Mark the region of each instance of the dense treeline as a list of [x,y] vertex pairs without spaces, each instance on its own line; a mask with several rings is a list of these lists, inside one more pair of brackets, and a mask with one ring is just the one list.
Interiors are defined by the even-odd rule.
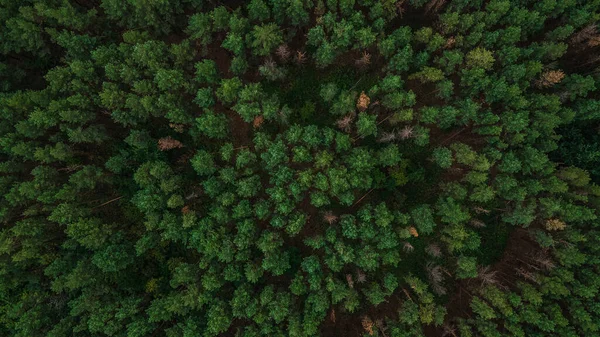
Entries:
[[600,218],[600,169],[600,41],[598,0],[273,0],[230,1],[170,0],[0,0],[0,336],[373,336],[396,337],[439,336],[600,336]]

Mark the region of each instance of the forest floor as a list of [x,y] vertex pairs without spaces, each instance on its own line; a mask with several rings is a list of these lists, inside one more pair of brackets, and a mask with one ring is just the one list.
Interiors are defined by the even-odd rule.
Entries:
[[[357,67],[355,61],[362,56],[356,52],[350,52],[339,57],[336,67],[322,71],[313,66],[297,64],[286,77],[294,79],[283,87],[280,82],[261,81],[258,71],[249,71],[243,77],[244,82],[261,83],[267,94],[276,94],[297,113],[290,118],[290,123],[308,123],[323,126],[335,125],[335,117],[328,113],[329,107],[324,105],[320,97],[321,84],[336,83],[341,89],[367,93],[384,74],[383,61],[376,58],[366,67]],[[433,148],[445,145],[451,141],[459,141],[478,149],[484,145],[482,136],[474,133],[471,126],[444,130],[434,127],[430,127],[430,145],[428,150],[398,142],[401,153],[408,162],[405,174],[411,177],[408,184],[390,190],[382,189],[362,196],[360,202],[375,202],[385,200],[395,206],[405,208],[415,205],[432,202],[438,188],[435,182],[442,180],[448,182],[462,179],[463,175],[459,167],[442,172],[431,162],[427,160]],[[489,267],[488,272],[502,277],[502,284],[510,284],[515,274],[515,257],[530,253],[533,245],[524,230],[512,230],[496,219],[481,219],[489,225],[482,230],[481,245],[487,249],[481,250],[477,261]],[[355,313],[344,312],[341,306],[335,306],[329,313],[320,330],[322,337],[358,337],[364,335],[361,317],[368,316],[374,321],[398,317],[402,302],[411,299],[408,290],[400,289],[381,304],[367,309],[361,308]],[[473,293],[481,283],[475,279],[469,279],[450,286],[447,305],[447,322],[457,317],[468,317],[471,313],[469,305]],[[217,103],[213,110],[228,117],[233,138],[234,147],[238,149],[251,146],[253,125],[244,121],[237,113]],[[426,106],[445,106],[445,101],[436,95],[436,87],[433,83],[424,84],[417,80],[407,80],[404,89],[413,91],[418,96],[414,111]],[[223,36],[209,45],[207,49],[198,53],[198,60],[205,58],[214,60],[219,71],[226,79],[234,76],[230,70],[232,55],[221,47]],[[404,273],[425,277],[425,240],[410,240],[414,247],[413,258],[401,267]],[[318,223],[321,216],[307,199],[298,207],[314,221],[308,221],[299,238],[319,232]],[[300,241],[290,237],[288,244],[296,248],[297,256],[292,256],[292,261],[301,257],[306,246]],[[425,331],[427,337],[438,337],[443,335],[442,327],[426,326]],[[286,274],[269,282],[284,285]],[[298,45],[289,44],[294,54],[300,46],[305,45],[305,41],[298,41]],[[378,123],[384,122],[390,115],[384,113],[379,116]],[[229,331],[232,335],[241,323],[233,324]],[[178,42],[178,36],[170,36],[167,42]],[[299,260],[292,263],[293,271],[299,267]],[[249,65],[253,69],[257,69],[259,65]],[[306,36],[299,34],[305,40]]]
[[[470,305],[472,297],[476,295],[477,291],[486,285],[493,285],[502,289],[514,289],[518,280],[522,280],[524,274],[534,275],[530,272],[540,268],[535,261],[544,257],[544,252],[532,238],[527,230],[522,228],[515,228],[506,236],[506,227],[499,243],[493,243],[498,247],[491,247],[491,251],[502,252],[501,259],[491,264],[487,264],[487,268],[480,270],[480,277],[473,279],[466,279],[458,282],[446,306],[447,311],[446,320],[449,327],[455,318],[472,318],[473,313]],[[444,335],[444,327],[426,326],[424,330],[427,337],[439,337]],[[486,243],[482,241],[482,246],[486,248]],[[488,259],[492,254],[486,254]],[[484,266],[486,261],[482,260]]]

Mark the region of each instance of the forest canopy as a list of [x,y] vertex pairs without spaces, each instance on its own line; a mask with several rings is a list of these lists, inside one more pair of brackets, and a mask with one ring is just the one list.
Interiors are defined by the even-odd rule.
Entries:
[[244,337],[275,336],[488,337],[600,337],[600,28],[600,0],[160,0],[0,0],[0,336]]

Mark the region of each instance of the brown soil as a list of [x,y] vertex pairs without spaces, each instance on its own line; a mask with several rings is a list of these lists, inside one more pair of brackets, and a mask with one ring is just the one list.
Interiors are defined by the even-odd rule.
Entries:
[[163,40],[164,42],[169,45],[174,44],[179,44],[187,37],[184,34],[177,32],[167,35]]
[[225,107],[219,102],[215,105],[214,110],[216,113],[220,113],[226,115],[229,121],[230,125],[230,130],[233,137],[233,144],[235,148],[247,147],[252,145],[252,128],[251,124],[244,121],[239,115],[239,114]]
[[[389,297],[387,301],[382,303],[377,306],[368,308],[368,310],[360,309],[356,312],[352,313],[345,312],[342,306],[334,306],[335,314],[335,323],[332,319],[331,308],[328,314],[320,329],[320,335],[335,337],[339,336],[350,337],[362,337],[366,332],[361,324],[362,317],[367,316],[374,322],[381,320],[385,321],[386,318],[393,319],[398,319],[398,311],[404,300],[407,300],[402,290],[398,290],[395,294]],[[373,330],[378,330],[376,326],[373,326]],[[357,284],[355,287],[359,287]]]
[[205,53],[198,53],[197,57],[197,61],[204,59],[208,59],[212,60],[216,63],[217,67],[223,78],[230,78],[234,76],[230,71],[230,67],[232,58],[233,58],[227,50],[221,47],[222,39],[218,39],[206,47]]
[[443,106],[447,103],[436,95],[437,91],[436,87],[434,83],[423,83],[418,80],[414,79],[412,80],[407,80],[405,85],[407,91],[412,90],[416,95],[416,103],[413,108],[416,112],[421,108],[427,106]]
[[[508,240],[508,244],[503,255],[502,259],[491,267],[488,272],[496,272],[496,285],[497,287],[515,290],[517,281],[526,281],[523,277],[518,274],[516,270],[521,269],[527,272],[533,272],[539,268],[535,266],[534,257],[544,252],[541,248],[531,237],[528,231],[522,228],[517,228],[511,234]],[[447,311],[446,322],[449,326],[458,318],[469,318],[473,315],[470,305],[471,299],[476,292],[483,286],[482,282],[479,278],[462,280],[457,283],[454,293],[446,306]],[[443,327],[428,326],[424,328],[426,337],[438,337],[443,335]]]

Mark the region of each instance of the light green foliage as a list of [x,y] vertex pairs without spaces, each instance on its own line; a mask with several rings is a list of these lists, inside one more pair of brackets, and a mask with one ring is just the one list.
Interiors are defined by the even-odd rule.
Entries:
[[580,169],[576,167],[570,167],[562,169],[558,172],[558,176],[563,180],[574,186],[581,187],[588,185],[590,181],[589,173],[584,170]]
[[218,74],[216,65],[214,61],[205,59],[201,62],[195,64],[196,73],[196,78],[200,83],[213,84],[217,82],[218,78]]
[[155,83],[156,83],[158,88],[163,91],[175,90],[183,88],[183,75],[179,71],[175,70],[167,70],[161,69],[157,71],[157,72],[154,78]]
[[334,60],[336,55],[334,46],[327,42],[325,42],[320,46],[319,46],[316,52],[315,57],[318,66],[321,67],[325,67],[331,64]]
[[320,95],[322,99],[326,102],[331,102],[337,95],[339,91],[335,83],[329,83],[321,86]]
[[491,51],[481,48],[476,48],[467,53],[466,58],[466,66],[470,68],[481,68],[485,70],[489,70],[492,68],[495,61],[494,57]]
[[356,35],[355,37],[357,41],[357,45],[354,47],[358,48],[362,48],[364,49],[370,47],[376,40],[376,35],[372,32],[370,28],[364,28],[357,31],[356,30]]
[[415,94],[411,91],[407,92],[397,92],[388,94],[385,96],[383,98],[382,104],[386,107],[390,109],[398,109],[404,107],[408,107],[413,106],[416,102]]
[[440,81],[445,78],[444,77],[443,72],[439,69],[434,68],[430,67],[426,67],[421,71],[416,73],[409,76],[409,79],[418,79],[422,82],[424,83],[431,82],[436,82]]
[[438,215],[440,215],[442,221],[451,224],[458,224],[462,223],[466,221],[470,218],[469,214],[463,209],[460,204],[456,202],[453,198],[449,197],[444,200],[439,198],[437,206],[438,210]]
[[197,126],[201,133],[211,138],[225,138],[227,134],[227,118],[221,114],[216,114],[211,111],[205,111],[201,116],[196,119]]
[[214,105],[215,103],[214,95],[213,94],[213,90],[210,88],[202,88],[197,91],[197,92],[195,100],[194,100],[196,104],[200,107],[204,108],[208,108]]
[[472,257],[460,256],[457,261],[457,267],[456,274],[457,272],[457,277],[462,279],[465,278],[472,278],[477,277],[476,262],[476,258]]
[[196,155],[192,158],[191,163],[194,169],[198,174],[203,175],[210,175],[216,171],[215,164],[211,154],[203,150],[201,150],[196,153]]
[[[337,115],[341,115],[353,112],[356,108],[356,98],[357,96],[355,92],[341,92],[337,99],[332,103],[330,110],[331,113]],[[321,92],[321,96],[325,99],[331,97],[334,88],[328,86],[323,88]]]
[[279,28],[276,24],[263,24],[265,25],[255,26],[250,35],[250,45],[255,55],[262,56],[268,55],[272,50],[283,42],[282,34]]
[[480,317],[486,320],[491,320],[495,318],[496,318],[496,314],[495,314],[493,309],[480,299],[476,297],[471,302],[471,309],[472,307],[474,313],[478,315]]
[[366,113],[362,112],[358,114],[358,119],[356,125],[358,134],[364,137],[378,134],[377,133],[377,127],[376,123],[377,115],[370,115]]
[[244,54],[245,46],[243,37],[241,34],[233,32],[229,32],[221,45],[221,47],[225,48],[233,53],[237,56]]
[[377,155],[379,163],[384,166],[392,166],[396,165],[400,162],[401,158],[401,154],[397,146],[389,145],[379,151]]
[[242,86],[241,81],[235,77],[231,79],[225,79],[221,81],[221,84],[216,93],[218,98],[224,102],[229,103],[233,103],[236,99],[239,92]]

